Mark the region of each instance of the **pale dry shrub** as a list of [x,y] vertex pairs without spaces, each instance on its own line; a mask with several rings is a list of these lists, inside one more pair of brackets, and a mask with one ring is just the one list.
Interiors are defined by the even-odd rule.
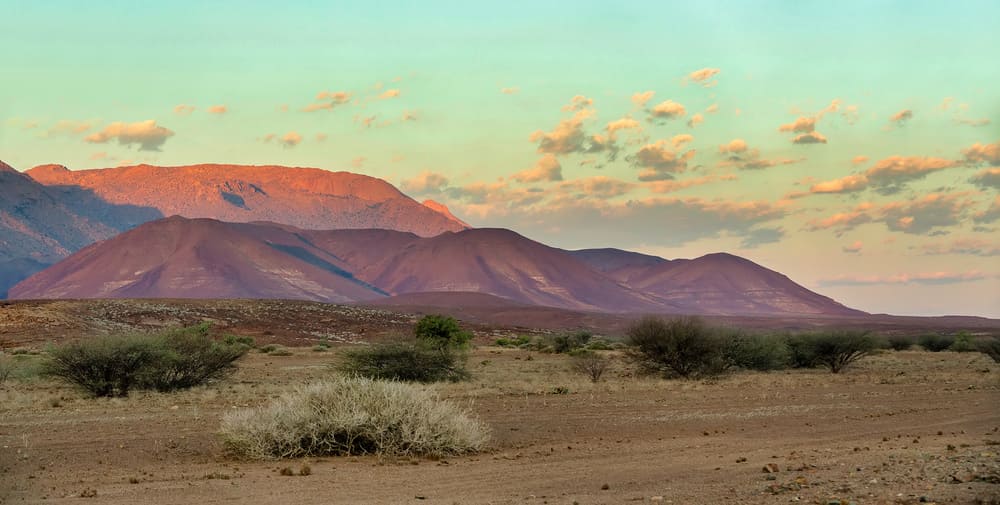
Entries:
[[307,385],[282,396],[265,406],[235,411],[223,417],[221,433],[225,447],[237,456],[253,459],[292,458],[310,456],[371,454],[384,455],[426,455],[439,456],[472,453],[483,449],[489,440],[488,429],[452,403],[442,400],[425,388],[400,382],[354,377],[340,377],[332,380]]

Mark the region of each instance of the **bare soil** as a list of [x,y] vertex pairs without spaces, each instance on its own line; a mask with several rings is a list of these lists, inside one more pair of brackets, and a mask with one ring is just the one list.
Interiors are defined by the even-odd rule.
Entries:
[[[136,393],[125,399],[91,399],[66,386],[41,379],[8,380],[0,389],[0,503],[214,504],[219,503],[341,503],[542,504],[659,503],[690,504],[741,503],[809,503],[904,504],[926,502],[971,504],[1000,502],[1000,366],[978,353],[885,352],[866,358],[838,376],[819,370],[762,373],[742,371],[704,382],[636,377],[619,356],[608,378],[597,385],[570,371],[566,356],[481,346],[470,355],[472,382],[434,386],[442,396],[463,405],[493,428],[493,448],[488,453],[440,460],[363,457],[333,457],[257,462],[235,460],[226,454],[216,434],[222,414],[232,408],[260,404],[291,388],[329,375],[340,347],[324,353],[298,347],[287,357],[250,352],[233,377],[219,383],[179,393]],[[38,356],[15,356],[24,367]]]

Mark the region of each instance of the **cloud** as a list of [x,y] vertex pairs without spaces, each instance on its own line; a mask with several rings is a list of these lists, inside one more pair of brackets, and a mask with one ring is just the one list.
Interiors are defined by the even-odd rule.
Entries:
[[821,219],[815,219],[808,222],[806,229],[810,231],[817,231],[830,229],[834,229],[839,237],[839,235],[862,224],[868,223],[873,221],[870,211],[873,209],[874,205],[870,203],[863,203],[848,212],[836,213],[828,217]]
[[960,118],[956,118],[955,121],[958,124],[965,125],[973,127],[979,127],[986,126],[991,124],[991,120],[986,118],[974,119]]
[[520,89],[519,87],[504,87],[499,90],[503,94],[511,95],[519,93]]
[[711,79],[719,73],[720,73],[720,69],[716,68],[704,68],[691,72],[687,77],[688,80],[693,81],[704,87],[710,87],[716,85],[718,82]]
[[943,243],[927,244],[921,247],[923,254],[928,255],[942,255],[949,254],[979,256],[989,257],[996,256],[1000,256],[1000,243],[974,238],[964,238],[955,240],[950,243]]
[[399,89],[389,89],[378,95],[378,99],[385,100],[395,98],[399,96],[401,92]]
[[957,225],[965,211],[973,205],[972,201],[964,198],[964,193],[952,194],[932,193],[913,201],[895,202],[883,206],[880,210],[881,218],[890,230],[911,234],[927,234],[936,228]]
[[970,282],[988,279],[992,276],[977,271],[959,272],[948,272],[940,271],[934,272],[907,274],[899,274],[891,276],[861,276],[847,275],[818,280],[818,284],[823,287],[846,286],[885,285],[908,284],[937,285]]
[[54,125],[47,130],[46,136],[63,135],[75,136],[83,133],[93,128],[93,125],[89,122],[85,121],[63,120],[58,120]]
[[694,139],[693,135],[687,134],[678,134],[671,138],[671,142],[674,148],[679,148],[693,141]]
[[720,153],[742,153],[747,151],[748,147],[747,143],[742,139],[736,138],[738,139],[734,139],[727,144],[720,145],[719,148]]
[[856,165],[866,163],[869,159],[869,157],[864,155],[859,155],[852,158],[851,163]]
[[719,105],[717,104],[713,104],[708,106],[705,110],[706,113],[711,114],[717,113],[719,110]]
[[139,150],[154,151],[159,151],[167,139],[176,133],[164,127],[157,125],[155,120],[147,120],[133,123],[114,122],[106,126],[103,130],[85,137],[85,142],[96,143],[106,143],[111,140],[116,140],[120,145],[129,146],[136,144]]
[[228,110],[227,105],[214,105],[207,108],[207,112],[214,114],[225,114]]
[[834,180],[817,183],[811,186],[809,192],[817,194],[844,193],[858,192],[867,188],[869,182],[868,177],[862,174],[847,176]]
[[719,153],[723,155],[725,159],[719,163],[719,167],[735,167],[741,170],[759,170],[779,165],[791,164],[796,162],[796,160],[786,159],[779,159],[771,160],[762,158],[759,149],[753,148],[752,150],[743,139],[736,138],[728,143],[719,146]]
[[893,124],[900,127],[905,126],[907,122],[913,118],[913,114],[912,110],[908,109],[904,109],[890,116],[889,121]]
[[302,109],[305,112],[312,112],[322,110],[331,110],[337,106],[345,104],[351,101],[352,97],[351,93],[343,91],[329,92],[331,91],[322,91],[317,94],[315,102]]
[[816,144],[821,143],[823,144],[828,143],[826,137],[819,133],[820,132],[813,132],[800,134],[794,137],[791,141],[795,144]]
[[576,111],[580,111],[591,108],[594,102],[592,99],[582,95],[575,95],[570,101],[570,103],[562,107],[562,110],[567,112]]
[[681,104],[671,100],[667,100],[654,106],[650,111],[650,120],[657,119],[673,119],[685,116],[686,114],[686,108]]
[[942,158],[930,157],[915,157],[893,156],[880,160],[865,173],[869,182],[882,194],[892,194],[898,192],[910,181],[921,179],[934,172],[957,166],[956,162]]
[[362,156],[360,156],[353,159],[352,158],[351,164],[353,168],[362,168],[367,160],[367,158]]
[[850,245],[846,245],[842,247],[842,251],[846,253],[855,254],[860,253],[863,248],[863,243],[860,241],[856,241]]
[[538,160],[533,168],[515,174],[511,177],[517,181],[523,183],[527,183],[547,181],[560,181],[563,179],[561,170],[562,166],[554,154],[547,154]]
[[964,150],[962,152],[967,162],[971,164],[977,164],[984,163],[990,166],[1000,167],[1000,141],[990,144],[984,144],[976,143]]
[[973,221],[980,224],[989,224],[1000,220],[1000,196],[997,196],[986,210],[974,214]]
[[983,189],[989,189],[1000,190],[1000,168],[988,168],[977,173],[970,178],[969,182]]
[[404,111],[401,116],[400,121],[404,122],[409,121],[417,121],[418,117],[415,111]]
[[551,132],[546,132],[539,130],[532,133],[529,137],[529,141],[538,143],[537,153],[565,154],[586,151],[585,143],[587,138],[583,130],[583,122],[592,116],[593,112],[587,108],[576,112],[572,118],[561,120]]
[[636,184],[610,177],[604,176],[595,176],[584,178],[571,180],[560,183],[558,187],[560,191],[585,195],[588,197],[605,199],[622,196],[626,194],[636,187]]
[[638,175],[639,181],[652,181],[674,179],[674,174],[684,172],[687,168],[687,164],[696,151],[691,150],[679,155],[672,148],[667,140],[661,140],[644,146],[634,155],[627,158],[634,166],[645,169]]
[[190,115],[196,108],[192,105],[183,104],[175,106],[173,110],[174,114],[183,116]]
[[771,243],[778,243],[785,235],[784,229],[780,227],[774,228],[758,228],[749,230],[740,243],[740,247],[744,249],[751,249],[763,245]]
[[315,141],[319,142],[323,142],[327,140],[328,136],[326,133],[317,133],[315,136]]
[[609,133],[613,133],[622,130],[641,130],[642,128],[641,124],[637,121],[627,116],[626,117],[609,122],[606,126],[606,131]]
[[734,181],[739,179],[735,174],[726,174],[724,175],[711,175],[679,180],[664,180],[648,181],[645,185],[651,192],[661,194],[674,192],[691,187],[703,185],[721,181]]
[[442,174],[427,171],[423,171],[414,178],[403,180],[400,185],[400,189],[406,193],[419,195],[434,194],[442,192],[449,185],[449,179]]
[[704,116],[700,113],[696,113],[691,117],[687,123],[687,127],[693,128],[700,124],[704,122]]
[[291,148],[296,146],[302,142],[303,138],[300,134],[294,131],[290,131],[282,136],[279,140],[282,145],[287,148]]
[[803,116],[798,118],[793,122],[779,126],[778,130],[782,132],[809,133],[814,132],[817,119],[816,117],[807,117]]
[[632,103],[637,107],[642,108],[646,105],[648,101],[652,99],[656,92],[649,90],[651,91],[640,92],[634,93],[631,98]]
[[98,152],[93,154],[88,158],[91,160],[106,160],[111,159],[113,158],[109,156],[107,152]]

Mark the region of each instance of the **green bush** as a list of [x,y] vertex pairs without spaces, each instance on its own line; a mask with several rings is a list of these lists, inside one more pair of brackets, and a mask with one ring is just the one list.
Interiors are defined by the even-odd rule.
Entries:
[[627,332],[628,342],[632,347],[629,354],[644,370],[666,376],[677,376],[685,378],[716,375],[725,370],[723,355],[724,344],[721,339],[706,326],[701,319],[694,317],[685,317],[667,320],[655,317],[645,317],[630,327]]
[[420,343],[398,342],[362,347],[346,351],[338,367],[343,373],[374,379],[378,379],[421,382],[458,381],[468,379],[469,375],[464,365],[465,355],[454,349],[443,349],[431,348]]
[[417,340],[427,346],[438,349],[465,349],[472,338],[472,334],[461,329],[454,318],[440,315],[427,315],[418,321],[414,329],[414,334]]
[[387,455],[421,455],[442,456],[464,454],[482,450],[489,441],[489,432],[485,426],[451,403],[441,400],[425,389],[402,383],[353,377],[341,377],[328,382],[316,383],[286,394],[265,406],[232,412],[223,417],[221,432],[224,446],[235,455],[255,459],[292,458],[316,456],[370,454]]
[[3,385],[6,381],[11,375],[13,367],[8,364],[4,360],[0,360],[0,385]]
[[786,336],[784,340],[789,354],[789,365],[793,368],[814,368],[820,365],[811,339],[809,335],[790,334]]
[[240,345],[244,346],[248,348],[252,348],[256,347],[256,343],[254,338],[249,336],[241,336],[233,335],[229,334],[224,336],[222,341],[226,344],[231,346]]
[[917,342],[924,350],[932,352],[940,352],[948,349],[953,344],[955,340],[954,336],[935,334],[926,334],[918,338]]
[[522,348],[532,343],[532,337],[525,335],[520,335],[514,338],[500,338],[495,341],[496,345],[500,347],[513,348]]
[[954,340],[948,348],[949,351],[956,352],[976,352],[979,350],[975,341],[974,343],[972,336],[966,332],[959,332],[954,338]]
[[796,336],[788,340],[791,351],[793,361],[797,360],[805,366],[811,367],[824,366],[834,373],[839,373],[852,363],[870,354],[879,348],[879,339],[867,331],[857,330],[836,330],[827,332]]
[[584,348],[592,338],[592,333],[584,330],[575,332],[557,335],[549,337],[548,342],[553,352],[562,354],[569,353],[575,350]]
[[212,340],[208,335],[208,326],[200,325],[194,327],[151,334],[105,336],[89,340],[74,342],[50,349],[45,368],[46,373],[79,387],[96,396],[127,396],[132,389],[149,389],[165,391],[187,388],[226,376],[234,367],[233,363],[247,351],[243,345],[231,345]]
[[725,344],[723,352],[725,362],[730,367],[762,371],[779,370],[787,368],[790,362],[790,352],[785,340],[778,337],[767,335],[746,335],[738,333],[729,337]]
[[976,342],[977,348],[980,352],[985,354],[991,358],[996,362],[1000,362],[1000,337],[994,337],[987,337]]
[[898,351],[908,350],[914,343],[914,339],[911,337],[903,335],[892,335],[887,338],[888,345],[892,349]]

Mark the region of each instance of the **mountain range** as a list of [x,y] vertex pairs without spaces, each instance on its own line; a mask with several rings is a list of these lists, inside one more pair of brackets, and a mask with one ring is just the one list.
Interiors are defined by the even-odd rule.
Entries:
[[[341,303],[379,300],[387,297],[430,292],[466,292],[492,295],[517,303],[597,312],[692,313],[724,315],[767,315],[790,314],[844,316],[862,314],[800,286],[778,273],[729,254],[713,254],[692,260],[656,261],[625,251],[568,251],[550,247],[505,229],[470,229],[427,237],[384,229],[308,230],[272,223],[235,223],[175,216],[151,222],[90,246],[11,288],[10,298],[259,298],[302,299]],[[618,278],[608,272],[643,271],[647,273]],[[602,273],[610,261],[619,267]]]
[[[782,274],[731,254],[717,253],[690,260],[672,260],[616,249],[563,250],[542,244],[505,229],[472,228],[439,203],[415,201],[381,179],[345,172],[274,166],[196,165],[177,167],[136,166],[76,171],[57,165],[42,165],[22,173],[0,164],[0,286],[12,298],[244,298],[313,300],[331,302],[409,303],[416,296],[442,298],[428,293],[464,293],[448,300],[500,300],[521,306],[549,306],[587,312],[853,316],[863,314],[796,284]],[[470,292],[496,298],[474,298]]]
[[271,221],[312,229],[381,228],[412,232],[426,237],[470,227],[452,215],[445,206],[432,201],[418,203],[381,179],[345,172],[332,172],[320,169],[271,166],[205,165],[161,167],[147,165],[102,169],[72,171],[61,165],[41,165],[22,173],[0,161],[0,298],[17,282],[94,242],[106,239],[143,223],[171,215],[212,218],[234,222]]

